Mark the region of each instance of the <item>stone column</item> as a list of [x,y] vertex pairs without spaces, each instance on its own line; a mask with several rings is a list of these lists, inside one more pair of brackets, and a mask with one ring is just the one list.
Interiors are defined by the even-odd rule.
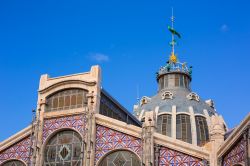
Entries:
[[143,150],[142,159],[143,165],[148,166],[153,166],[155,161],[154,158],[154,143],[153,134],[155,131],[156,126],[155,117],[155,112],[153,111],[149,112],[145,112],[145,121],[143,124],[142,128],[142,132]]
[[224,122],[222,118],[217,115],[213,115],[211,119],[211,125],[210,136],[211,146],[210,161],[210,165],[212,166],[216,166],[220,164],[220,165],[222,164],[222,160],[218,160],[217,152],[220,146],[223,144],[224,140],[224,136],[225,132],[224,127]]

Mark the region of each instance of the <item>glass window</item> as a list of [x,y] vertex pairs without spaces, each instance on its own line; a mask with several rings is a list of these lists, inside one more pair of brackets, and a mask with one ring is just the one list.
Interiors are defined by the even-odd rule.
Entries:
[[190,143],[192,143],[191,126],[190,120],[190,116],[188,115],[182,114],[180,114],[176,116],[176,138],[183,141]]
[[183,87],[184,86],[183,81],[183,77],[185,76],[181,75],[180,76],[180,87]]
[[179,83],[180,79],[178,74],[176,74],[175,77],[175,86],[178,87],[179,87]]
[[157,123],[157,132],[167,136],[171,137],[171,128],[172,116],[168,114],[166,114],[158,116]]
[[3,166],[24,166],[26,165],[22,162],[17,160],[11,160],[7,162],[2,165]]
[[168,86],[168,75],[165,75],[164,78],[164,83],[165,81],[164,87],[167,88]]
[[47,98],[46,112],[47,111],[54,111],[71,109],[84,107],[85,106],[87,105],[87,100],[86,96],[87,92],[86,90],[78,89],[68,89],[56,93],[53,95]]
[[202,146],[209,141],[209,135],[207,122],[205,117],[200,116],[196,116],[195,118],[196,122],[197,138],[197,144],[198,146]]
[[82,165],[82,159],[83,155],[81,155],[83,151],[82,141],[81,136],[76,132],[71,130],[67,130],[58,133],[53,137],[50,139],[45,148],[44,155],[44,165],[47,166],[53,165],[54,166],[58,165],[73,166],[78,166]]
[[141,166],[141,163],[139,158],[133,153],[129,151],[123,150],[119,150],[121,151],[116,151],[108,155],[100,162],[99,166]]

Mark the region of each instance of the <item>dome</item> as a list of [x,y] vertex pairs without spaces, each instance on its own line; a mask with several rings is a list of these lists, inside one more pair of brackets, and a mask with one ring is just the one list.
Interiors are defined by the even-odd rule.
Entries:
[[191,90],[190,84],[192,79],[191,68],[183,67],[183,64],[179,63],[180,64],[174,63],[176,64],[171,64],[170,68],[166,66],[161,68],[159,72],[157,73],[158,91],[155,96],[149,97],[145,96],[141,99],[139,104],[134,109],[137,118],[143,122],[145,116],[147,112],[155,112],[156,118],[156,128],[157,132],[170,137],[192,144],[202,146],[209,142],[209,128],[211,120],[211,116],[217,114],[214,108],[214,104],[212,100],[206,100],[201,99],[199,95]]

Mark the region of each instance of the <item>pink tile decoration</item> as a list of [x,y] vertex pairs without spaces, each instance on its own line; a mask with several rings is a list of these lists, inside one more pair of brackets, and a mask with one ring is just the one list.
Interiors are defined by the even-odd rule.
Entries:
[[137,138],[114,130],[103,126],[97,125],[96,130],[96,138],[95,157],[95,163],[97,163],[99,159],[109,152],[116,149],[127,149],[132,151],[138,155],[141,156],[142,148],[142,142],[140,138]]
[[0,153],[0,164],[7,160],[14,159],[22,160],[23,161],[27,164],[29,163],[29,158],[31,143],[30,137],[28,137],[13,145],[7,149],[1,152]]
[[75,115],[73,116],[61,117],[57,118],[47,119],[44,120],[43,135],[43,143],[48,137],[48,136],[56,130],[63,128],[71,128],[76,130],[83,135],[84,137],[86,128],[87,120],[87,119],[85,115]]
[[233,148],[231,151],[229,151],[223,159],[223,166],[229,166],[234,165],[240,163],[244,163],[246,153],[247,150],[245,145],[246,143],[246,141],[242,138]]
[[163,146],[160,150],[159,162],[159,166],[204,166],[204,164],[201,159],[194,157],[191,156],[174,150],[164,147]]

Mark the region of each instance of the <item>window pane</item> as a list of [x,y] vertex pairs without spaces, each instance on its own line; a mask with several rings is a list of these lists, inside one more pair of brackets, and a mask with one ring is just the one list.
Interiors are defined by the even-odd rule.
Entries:
[[176,123],[176,138],[183,141],[190,143],[192,143],[191,128],[190,118],[189,115],[182,114],[178,114],[180,115],[177,115],[176,120],[177,118]]
[[206,120],[206,118],[201,116],[196,116],[195,119],[196,123],[197,137],[197,144],[200,146],[202,146],[209,141],[209,137],[208,128]]
[[47,102],[46,107],[46,111],[61,110],[66,110],[71,108],[72,109],[77,107],[78,108],[83,107],[86,105],[87,101],[86,97],[87,91],[80,89],[67,89],[69,90],[64,90],[57,93],[51,96],[46,99]]
[[51,165],[49,166],[56,165],[62,165],[77,166],[75,165],[71,165],[72,163],[76,164],[77,163],[81,163],[82,158],[81,153],[82,155],[82,140],[80,135],[74,131],[69,130],[67,131],[63,131],[58,133],[53,137],[49,141],[45,148],[44,155],[44,162],[43,160],[44,165]]
[[167,114],[158,116],[157,123],[157,132],[158,132],[164,135],[172,137],[171,136],[171,117],[173,116],[169,115],[165,115]]

